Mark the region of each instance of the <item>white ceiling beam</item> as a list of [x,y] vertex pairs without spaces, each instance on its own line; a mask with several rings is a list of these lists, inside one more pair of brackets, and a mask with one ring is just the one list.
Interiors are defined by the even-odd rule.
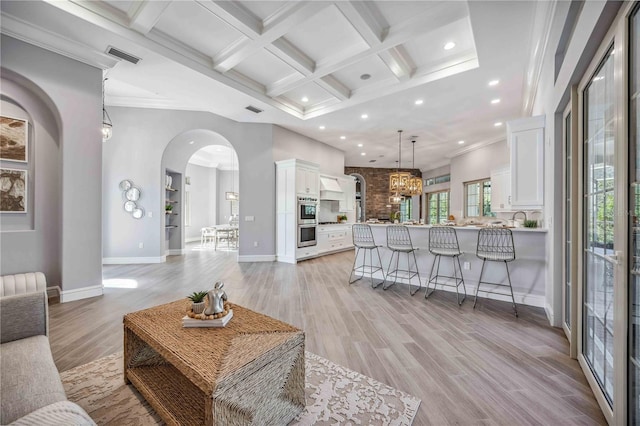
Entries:
[[401,81],[405,81],[410,79],[416,67],[414,62],[410,56],[402,46],[398,46],[382,52],[378,55],[393,74]]
[[130,19],[129,26],[133,29],[143,34],[148,33],[156,24],[171,2],[172,1],[155,1],[146,0],[142,1],[134,2],[127,13]]
[[268,91],[268,95],[275,97],[315,80],[325,76],[368,57],[373,54],[377,54],[406,42],[420,34],[424,34],[426,28],[437,28],[454,22],[467,16],[466,3],[439,3],[423,12],[414,16],[391,28],[380,44],[346,58],[318,63],[314,72],[294,82],[290,82],[280,85],[275,85]]
[[312,74],[316,65],[314,61],[286,40],[283,38],[276,40],[270,45],[265,48],[272,53],[299,72],[306,76]]
[[372,3],[360,2],[355,3],[348,1],[337,1],[335,4],[342,13],[358,32],[369,46],[374,46],[380,44],[386,24],[379,19],[379,14],[372,9],[376,6]]
[[[330,4],[323,2],[289,2],[268,19],[262,23],[262,34],[243,32],[251,41],[240,46],[234,50],[229,50],[217,55],[214,59],[214,68],[220,72],[225,72],[236,66],[242,61],[256,53],[281,37],[288,32],[295,26],[310,18]],[[222,19],[224,19],[220,14],[229,13],[227,8],[224,13],[213,11],[220,9],[218,2],[213,3],[203,3],[208,4],[207,8],[213,12]],[[242,33],[242,26],[238,27],[233,26],[235,21],[227,22]],[[296,59],[295,55],[292,59]],[[228,3],[223,1],[221,3]]]
[[57,53],[78,61],[104,70],[112,68],[120,62],[120,61],[111,56],[96,50],[89,46],[34,25],[30,23],[6,13],[2,11],[0,18],[2,22],[1,33]]
[[298,109],[293,109],[270,97],[216,71],[212,68],[211,59],[204,58],[200,55],[195,55],[189,51],[184,51],[176,45],[156,37],[156,30],[152,30],[149,34],[152,38],[139,33],[129,28],[127,20],[116,20],[104,17],[98,12],[77,2],[54,0],[42,0],[49,4],[70,14],[111,32],[116,35],[129,39],[133,43],[137,44],[169,59],[217,81],[267,104],[282,110],[297,118],[304,119],[304,114]]
[[259,19],[235,2],[225,1],[198,0],[198,4],[249,38],[254,39],[258,37],[263,32],[263,24]]
[[341,101],[348,99],[350,96],[350,89],[344,85],[338,80],[332,76],[328,75],[316,81],[317,84],[328,92],[333,96],[337,98]]

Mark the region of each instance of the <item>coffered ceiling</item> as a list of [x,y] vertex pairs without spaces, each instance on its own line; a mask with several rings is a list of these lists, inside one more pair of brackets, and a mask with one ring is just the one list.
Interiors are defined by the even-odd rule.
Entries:
[[[447,161],[460,148],[459,139],[469,146],[503,137],[504,129],[495,128],[493,123],[521,116],[526,72],[529,63],[535,2],[391,1],[91,1],[53,1],[40,2],[2,1],[2,32],[48,48],[107,70],[107,105],[206,110],[240,121],[275,123],[344,150],[348,165],[394,166],[397,155],[397,128],[404,128],[406,137],[416,136],[416,166],[425,169]],[[135,65],[105,54],[110,46],[142,59]],[[249,104],[264,111],[258,115],[245,109]],[[500,79],[498,87],[488,87],[489,80]],[[500,98],[500,105],[490,105],[493,98]]]

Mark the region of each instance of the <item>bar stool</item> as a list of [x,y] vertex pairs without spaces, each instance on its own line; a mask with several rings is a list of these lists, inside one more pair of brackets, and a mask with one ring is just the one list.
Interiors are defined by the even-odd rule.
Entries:
[[[381,283],[374,285],[373,278],[373,274],[379,271],[383,271],[382,264],[378,248],[382,246],[376,245],[370,226],[366,224],[354,224],[352,227],[352,234],[354,246],[356,247],[356,252],[352,269],[349,279],[349,285],[359,280],[364,277],[366,268],[369,268],[370,279],[372,288],[377,288]],[[360,250],[364,250],[362,261],[362,265],[356,266],[356,264]],[[373,251],[376,251],[379,262],[379,266],[373,265]],[[353,280],[351,279],[354,273],[355,272],[362,272],[361,276]],[[370,258],[370,263],[366,265],[366,255],[368,251]]]
[[[435,256],[429,276],[425,295],[425,299],[429,297],[435,291],[438,284],[444,286],[455,287],[456,291],[456,301],[461,306],[466,298],[466,287],[464,281],[463,274],[459,258],[462,253],[459,248],[456,230],[450,227],[442,226],[435,226],[429,229],[429,252]],[[442,256],[450,257],[452,261],[454,276],[439,275],[440,262]],[[438,278],[446,278],[455,280],[455,284],[438,282]],[[464,293],[463,299],[459,301],[459,293],[458,288],[462,284]],[[433,276],[433,271],[436,264],[437,260],[436,276]],[[433,282],[434,288],[430,293],[429,286]],[[456,268],[456,264],[461,277],[459,279]]]
[[[385,283],[391,274],[395,274],[393,283],[388,286],[383,285],[383,290],[386,290],[397,282],[398,272],[402,272],[407,274],[407,279],[409,280],[410,294],[413,295],[421,289],[421,284],[415,252],[418,249],[413,247],[407,226],[399,225],[389,225],[387,228],[387,248],[392,251],[392,255],[389,264],[385,278]],[[399,269],[399,260],[401,252],[407,254],[407,270],[403,270]],[[417,274],[419,285],[415,291],[411,291],[411,279]],[[415,270],[411,270],[410,265],[410,254],[413,254]],[[396,256],[396,263],[395,270],[391,271],[391,266],[394,256]]]
[[[478,292],[481,291],[485,293],[499,294],[511,297],[515,314],[518,318],[517,308],[513,294],[508,265],[507,263],[516,259],[512,231],[509,229],[496,229],[486,228],[480,230],[478,234],[477,248],[476,255],[483,260],[483,262],[474,301],[474,308],[476,307]],[[507,274],[508,284],[483,282],[482,279],[486,261],[504,262]],[[510,293],[503,293],[494,291],[480,290],[481,284],[509,287]]]

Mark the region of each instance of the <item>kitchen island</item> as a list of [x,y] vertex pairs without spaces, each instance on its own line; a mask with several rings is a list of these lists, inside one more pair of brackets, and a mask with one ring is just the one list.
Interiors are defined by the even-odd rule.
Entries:
[[[512,228],[516,259],[508,264],[516,303],[540,307],[545,307],[546,229],[540,228]],[[478,283],[482,262],[475,254],[480,226],[452,226],[456,231],[461,252],[460,261],[462,266],[467,294],[466,302],[473,299]],[[417,248],[416,255],[422,285],[426,286],[435,256],[429,252],[429,233],[430,225],[407,225],[413,246]],[[370,224],[376,244],[381,246],[380,253],[385,274],[388,268],[392,252],[386,248],[386,230],[389,224]],[[486,262],[483,281],[507,283],[504,262]],[[440,275],[453,275],[452,259],[443,256],[440,265]],[[488,297],[493,299],[509,301],[511,297],[480,292],[478,297]],[[406,269],[406,255],[400,255],[400,269]],[[437,286],[437,290],[456,291],[451,287]],[[492,286],[483,284],[482,290],[492,290]],[[399,278],[398,283],[408,283],[408,280]],[[383,279],[382,273],[378,273],[374,278]],[[501,287],[498,291],[508,292],[508,288]],[[412,283],[417,285],[417,279],[413,278]],[[357,262],[361,262],[362,251]],[[424,290],[421,290],[420,295],[424,295]],[[413,256],[410,263],[413,264]]]

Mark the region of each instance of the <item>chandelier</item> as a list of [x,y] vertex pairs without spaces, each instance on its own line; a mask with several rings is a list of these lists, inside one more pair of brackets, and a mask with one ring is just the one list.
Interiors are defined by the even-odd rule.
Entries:
[[105,82],[108,78],[104,78],[102,84],[102,111],[103,115],[102,130],[102,141],[105,142],[112,137],[112,123],[110,118],[105,108]]
[[[413,176],[408,180],[407,189],[403,194],[407,196],[417,196],[422,194],[422,187],[423,183],[421,177]],[[412,140],[413,158],[412,168],[416,169],[415,168],[415,140]]]
[[398,159],[398,167],[396,172],[389,175],[389,191],[394,194],[389,199],[389,203],[394,204],[399,204],[402,200],[402,195],[408,190],[409,180],[413,177],[409,172],[400,172],[401,164],[401,140],[402,130],[398,130],[398,148],[399,152]]

